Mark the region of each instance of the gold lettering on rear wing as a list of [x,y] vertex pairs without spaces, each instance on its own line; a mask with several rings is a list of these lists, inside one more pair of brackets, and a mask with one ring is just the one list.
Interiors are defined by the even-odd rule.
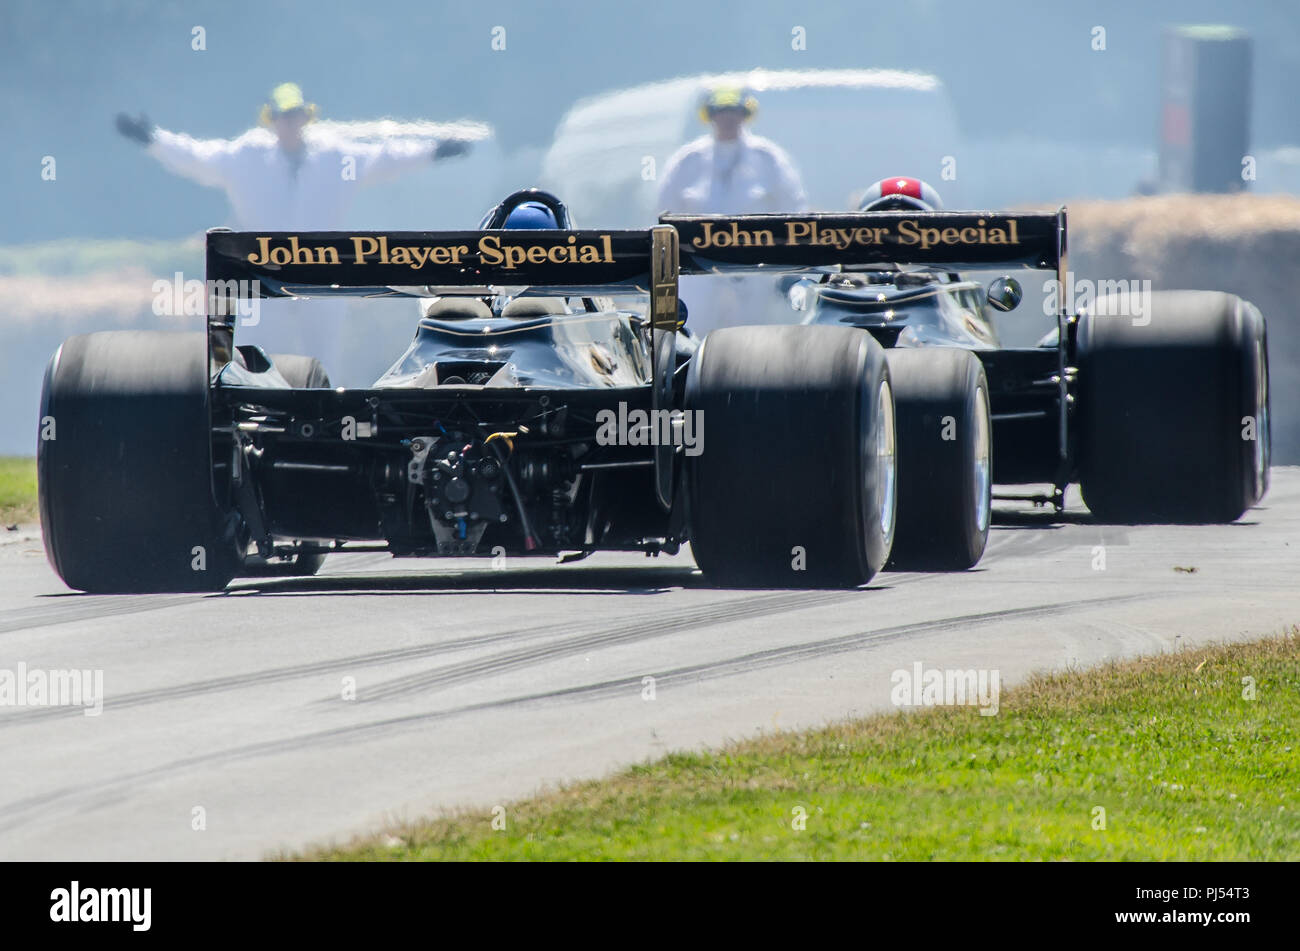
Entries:
[[[270,236],[255,236],[256,249],[245,256],[251,265],[280,267],[292,265],[328,266],[377,264],[391,266],[406,266],[418,271],[428,265],[462,265],[471,254],[471,246],[466,244],[435,244],[417,245],[391,244],[386,235],[359,235],[349,237],[350,246],[342,250],[332,245],[303,246],[296,235],[278,240]],[[479,238],[474,246],[478,264],[512,270],[524,265],[565,264],[614,264],[615,258],[611,234],[599,234],[594,242],[581,243],[571,233],[563,243],[529,243],[509,240],[494,234],[485,234]]]
[[868,226],[844,228],[822,226],[815,220],[792,220],[784,223],[784,229],[760,228],[742,228],[738,221],[721,222],[701,221],[701,232],[691,240],[691,246],[700,250],[739,247],[776,247],[779,234],[782,247],[813,247],[844,251],[857,247],[882,246],[918,247],[923,250],[944,246],[991,245],[1020,245],[1018,222],[1013,218],[1000,225],[991,225],[983,218],[978,218],[973,225],[962,227],[929,227],[919,219],[902,219],[887,226]]
[[884,265],[917,264],[975,269],[997,267],[1057,268],[1065,250],[1065,217],[1063,208],[1055,213],[1003,213],[984,211],[932,212],[814,212],[791,214],[720,215],[662,214],[660,224],[675,226],[681,236],[681,271],[686,274],[794,270],[841,265]]

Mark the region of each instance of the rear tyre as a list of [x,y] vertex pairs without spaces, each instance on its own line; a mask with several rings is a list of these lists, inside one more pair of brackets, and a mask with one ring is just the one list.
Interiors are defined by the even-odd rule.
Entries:
[[895,436],[893,395],[883,349],[865,332],[849,328],[813,326],[750,326],[710,332],[690,365],[686,389],[686,408],[698,412],[705,436],[701,453],[687,459],[692,549],[697,562],[711,582],[746,587],[853,587],[867,582],[884,564],[892,545],[895,516]]
[[63,343],[47,367],[41,397],[41,437],[38,443],[38,491],[45,547],[51,565],[70,588],[97,593],[222,590],[238,568],[237,520],[219,508],[214,493],[211,451],[207,345],[204,333],[123,331],[74,336]]
[[894,393],[898,432],[898,524],[888,568],[899,570],[943,571],[968,569],[980,561],[987,541],[991,508],[991,427],[986,378],[981,361],[970,351],[952,348],[886,350]]
[[[319,572],[327,556],[323,553],[300,553],[288,558],[268,561],[257,555],[247,555],[240,574],[245,577],[296,577],[313,576]],[[274,354],[269,357],[272,365],[293,388],[330,388],[331,382],[323,364],[315,357],[292,354]]]
[[1234,521],[1263,497],[1268,487],[1270,459],[1268,365],[1265,321],[1256,307],[1230,294],[1202,291],[1172,291],[1153,294],[1144,326],[1135,326],[1133,317],[1100,315],[1138,312],[1121,298],[1101,298],[1079,326],[1080,425],[1080,484],[1084,501],[1099,520],[1124,523],[1222,523]]

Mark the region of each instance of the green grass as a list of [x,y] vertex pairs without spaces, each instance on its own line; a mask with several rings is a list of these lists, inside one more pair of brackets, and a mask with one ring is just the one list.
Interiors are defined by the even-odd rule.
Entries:
[[28,457],[0,457],[0,524],[0,528],[19,522],[31,522],[37,519],[37,488],[35,459]]
[[[334,860],[668,860],[837,859],[898,860],[1300,860],[1300,628],[1277,639],[1163,655],[1079,672],[1041,677],[1002,693],[1000,714],[984,718],[971,706],[882,715],[811,732],[771,735],[703,754],[681,754],[506,806],[506,830],[493,831],[491,811],[461,814],[392,828],[341,848],[322,848],[297,858]],[[808,815],[803,832],[791,827],[796,806]],[[1255,699],[1244,699],[1242,677],[1254,678]],[[1094,829],[1094,808],[1105,808],[1105,829]]]

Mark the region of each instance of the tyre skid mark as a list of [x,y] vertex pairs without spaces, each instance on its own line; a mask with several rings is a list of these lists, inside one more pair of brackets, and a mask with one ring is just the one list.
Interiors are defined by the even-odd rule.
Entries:
[[484,658],[397,678],[368,687],[359,703],[373,703],[495,675],[599,649],[687,631],[700,627],[770,616],[832,604],[863,596],[859,591],[819,591],[743,599],[691,612],[686,617],[667,615],[653,619],[601,625],[599,630],[553,643],[503,652]]
[[[546,702],[606,699],[641,687],[643,673],[629,677],[470,704],[439,710],[393,717],[199,754],[99,782],[46,791],[0,806],[0,832],[27,824],[42,810],[80,802],[82,811],[96,809],[111,790],[118,802],[132,785],[157,781],[191,768],[257,759],[266,756],[297,753],[311,747],[341,746],[478,712],[505,709]],[[863,631],[837,637],[764,650],[715,661],[667,669],[656,675],[657,683],[686,684],[711,678],[741,675],[768,667],[789,664],[873,647],[907,638],[944,633],[954,627],[982,626],[1000,621],[1039,618],[1118,603],[1152,600],[1161,596],[1155,593],[1117,597],[1085,599],[937,619]]]
[[163,594],[159,595],[68,595],[70,603],[27,607],[0,612],[0,633],[10,633],[44,627],[152,611],[197,602],[213,596],[210,594]]
[[[565,622],[368,653],[302,665],[285,666],[247,674],[237,674],[173,686],[167,686],[106,699],[105,710],[111,711],[318,676],[365,667],[415,660],[509,642],[585,632],[565,639],[558,647],[516,650],[495,656],[512,658],[539,656],[543,661],[552,649],[557,657],[589,649],[614,636],[621,642],[749,618],[756,614],[776,614],[865,595],[859,591],[779,592],[756,597],[733,598],[663,613],[648,621],[643,614],[578,625]],[[41,707],[0,715],[0,729],[81,714],[81,708]],[[484,662],[473,662],[463,667],[475,667]],[[486,673],[493,673],[496,666],[488,666]]]

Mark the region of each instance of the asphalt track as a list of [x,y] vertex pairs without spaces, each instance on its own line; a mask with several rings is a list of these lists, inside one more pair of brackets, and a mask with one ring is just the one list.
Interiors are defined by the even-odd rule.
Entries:
[[[999,509],[987,553],[977,570],[958,574],[882,573],[863,591],[745,591],[710,588],[685,554],[676,557],[600,556],[567,567],[534,560],[493,570],[487,561],[398,561],[374,554],[333,555],[317,579],[238,582],[224,595],[86,596],[69,592],[51,571],[34,532],[0,533],[0,668],[103,669],[105,701],[100,717],[70,707],[0,706],[0,859],[253,859],[457,806],[493,806],[563,781],[594,776],[675,749],[713,745],[765,731],[809,726],[889,708],[890,674],[919,662],[930,668],[997,668],[1005,686],[1032,672],[1278,632],[1300,618],[1300,468],[1274,469],[1270,496],[1233,526],[1097,526],[1074,497],[1064,518],[1016,507]],[[345,678],[355,678],[356,698],[343,700]],[[196,806],[204,810],[206,829],[193,829]],[[647,676],[654,677],[654,699],[642,698]]]

